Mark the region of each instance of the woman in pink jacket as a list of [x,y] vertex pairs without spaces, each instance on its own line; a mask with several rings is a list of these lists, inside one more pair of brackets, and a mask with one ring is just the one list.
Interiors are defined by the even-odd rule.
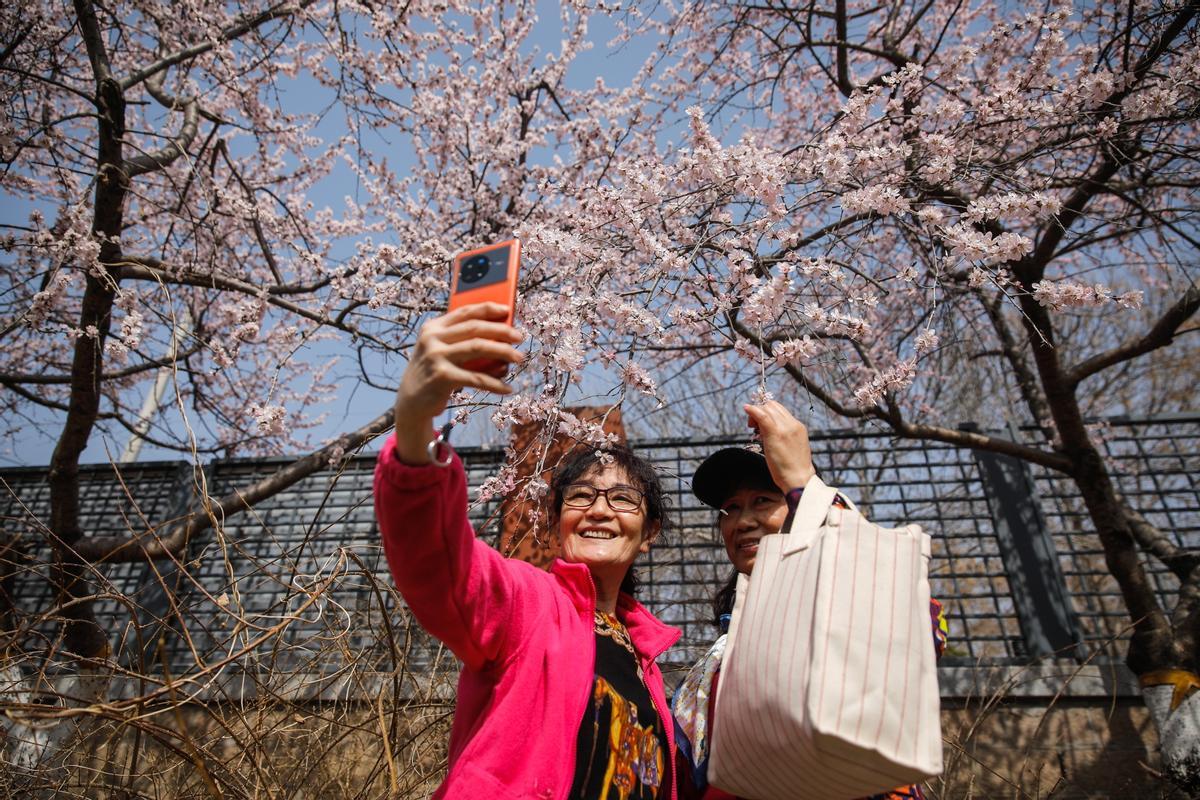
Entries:
[[[446,779],[434,798],[614,798],[675,798],[673,726],[656,659],[678,639],[680,632],[661,623],[630,595],[632,562],[648,550],[665,522],[664,496],[652,467],[623,447],[602,456],[590,451],[565,463],[553,480],[554,513],[564,554],[547,573],[523,561],[507,559],[476,537],[467,519],[466,481],[461,464],[447,446],[433,442],[433,423],[457,388],[470,387],[504,395],[512,390],[502,379],[508,365],[519,362],[521,334],[506,324],[504,306],[483,304],[458,309],[424,324],[397,393],[394,434],[381,450],[375,476],[375,506],[389,568],[412,613],[426,630],[444,642],[462,662]],[[482,359],[497,364],[490,372],[467,370],[461,365]]]

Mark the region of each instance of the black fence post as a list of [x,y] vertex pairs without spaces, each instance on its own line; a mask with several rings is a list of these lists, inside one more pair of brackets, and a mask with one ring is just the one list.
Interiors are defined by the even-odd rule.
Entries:
[[[1073,611],[1061,567],[1043,515],[1033,477],[1026,462],[1010,456],[976,449],[973,453],[978,466],[999,549],[1028,654],[1031,660],[1051,656],[1069,657],[1081,660],[1087,657],[1083,634]],[[972,422],[959,425],[962,430],[978,431],[980,427]],[[1017,431],[1010,426],[1009,435],[1017,442]]]

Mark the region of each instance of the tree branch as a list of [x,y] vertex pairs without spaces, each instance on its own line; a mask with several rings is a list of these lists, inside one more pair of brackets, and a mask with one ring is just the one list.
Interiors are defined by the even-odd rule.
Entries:
[[362,427],[301,458],[282,466],[271,474],[246,487],[235,489],[219,499],[203,498],[204,507],[181,519],[170,521],[163,526],[167,529],[161,535],[156,528],[130,536],[87,537],[75,543],[75,551],[79,557],[93,563],[108,562],[132,562],[183,557],[187,543],[198,534],[236,514],[252,508],[257,502],[275,495],[324,468],[340,453],[352,452],[393,426],[393,410],[389,409]]
[[179,132],[167,145],[157,151],[140,155],[126,160],[122,168],[129,178],[164,168],[181,156],[197,135],[199,119],[198,102],[194,99],[184,103],[184,120]]
[[1152,524],[1126,502],[1121,501],[1120,505],[1129,522],[1129,530],[1141,548],[1157,557],[1176,577],[1183,581],[1200,565],[1200,555],[1177,546],[1156,526]]
[[1042,427],[1052,419],[1050,409],[1035,372],[1026,361],[1015,336],[1003,316],[1002,294],[997,294],[990,300],[981,290],[974,293],[981,303],[997,337],[1000,342],[1003,355],[1012,370],[1023,398],[1032,415],[1035,423]]
[[1133,359],[1169,344],[1173,341],[1180,326],[1200,310],[1200,289],[1192,285],[1177,302],[1169,308],[1147,333],[1139,339],[1088,359],[1067,371],[1065,379],[1072,390],[1085,379],[1115,364]]
[[[113,372],[105,373],[99,376],[100,382],[105,382],[129,377],[146,371],[168,366],[197,353],[203,348],[198,345],[173,355],[147,361]],[[57,385],[68,384],[72,381],[70,375],[52,375],[36,373],[0,373],[0,384],[9,385],[18,384],[41,385]]]
[[[1021,262],[1028,274],[1017,273],[1026,284],[1026,290],[1034,282],[1041,279],[1045,265],[1053,256],[1058,245],[1068,230],[1082,215],[1085,207],[1094,196],[1104,190],[1106,182],[1128,162],[1123,158],[1119,158],[1114,145],[1099,166],[1081,182],[1063,204],[1062,211],[1051,219],[1045,234],[1037,244],[1033,253]],[[1167,50],[1173,40],[1185,30],[1200,8],[1200,4],[1193,0],[1181,10],[1139,61],[1134,70],[1139,82],[1155,63]],[[1132,83],[1109,98],[1110,113],[1114,113],[1125,95],[1133,90]]]
[[894,419],[883,417],[897,434],[909,438],[939,441],[958,446],[998,453],[1031,462],[1059,472],[1070,474],[1071,464],[1070,460],[1059,454],[1019,443],[1011,440],[970,431],[959,430],[931,425],[910,423],[898,418]]
[[840,92],[847,98],[853,94],[854,86],[849,74],[848,57],[846,46],[848,35],[846,0],[836,0],[835,6],[836,14],[835,22],[837,43],[836,58],[837,84]]
[[74,0],[74,5],[81,34],[83,38],[96,83],[100,84],[112,78],[111,66],[100,27],[91,4],[83,0]]
[[[197,271],[185,267],[177,271],[169,270],[159,259],[148,256],[125,256],[118,268],[120,279],[146,280],[160,284],[167,283],[230,291],[256,297],[263,293],[264,288],[236,278]],[[385,342],[337,319],[312,311],[281,297],[287,291],[273,291],[278,287],[266,287],[267,303],[322,325],[339,329],[385,348],[393,347],[394,343]]]
[[234,164],[229,154],[225,139],[220,139],[216,146],[216,152],[221,155],[238,183],[246,194],[247,200],[254,209],[251,221],[256,239],[267,263],[277,284],[283,284],[284,280],[277,261],[261,224],[260,217],[257,207],[257,201],[253,191]]
[[261,13],[247,17],[223,30],[214,40],[210,40],[176,51],[141,69],[121,80],[121,89],[128,89],[146,80],[153,75],[177,64],[212,50],[216,45],[233,40],[254,29],[272,20],[293,15],[298,11],[313,4],[316,0],[302,0],[297,3],[281,3]]
[[[820,386],[809,380],[798,367],[790,365],[785,365],[785,369],[792,378],[824,405],[840,415],[852,419],[860,419],[875,415],[870,409],[850,407],[842,403],[835,397]],[[749,329],[731,313],[727,318],[732,329],[738,334],[752,342],[761,349],[768,350],[766,341],[757,334]]]
[[[940,441],[962,447],[985,450],[1012,456],[1062,472],[1069,473],[1071,462],[1062,455],[1005,439],[974,432],[906,422],[898,413],[888,413],[876,408],[852,408],[842,403],[825,390],[808,379],[799,368],[786,364],[785,369],[792,378],[824,405],[836,414],[850,419],[877,418],[888,424],[897,434],[910,438]],[[732,329],[761,348],[765,343],[732,315],[729,319]]]

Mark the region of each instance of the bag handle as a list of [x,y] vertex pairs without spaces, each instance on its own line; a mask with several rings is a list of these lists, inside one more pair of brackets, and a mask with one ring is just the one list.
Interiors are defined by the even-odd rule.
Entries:
[[814,476],[806,483],[793,519],[791,527],[785,538],[782,550],[782,555],[790,555],[810,547],[815,541],[818,533],[826,519],[829,509],[837,496],[837,490],[824,484],[818,477]]

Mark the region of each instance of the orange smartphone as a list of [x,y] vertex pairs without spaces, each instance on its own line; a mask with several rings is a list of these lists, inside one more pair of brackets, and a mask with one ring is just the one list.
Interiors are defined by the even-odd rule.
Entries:
[[[467,251],[456,256],[453,261],[448,312],[463,306],[485,302],[495,302],[505,305],[509,309],[505,322],[511,326],[514,319],[520,256],[520,240],[513,239]],[[495,372],[503,362],[481,359],[464,363],[463,368],[485,372]]]

